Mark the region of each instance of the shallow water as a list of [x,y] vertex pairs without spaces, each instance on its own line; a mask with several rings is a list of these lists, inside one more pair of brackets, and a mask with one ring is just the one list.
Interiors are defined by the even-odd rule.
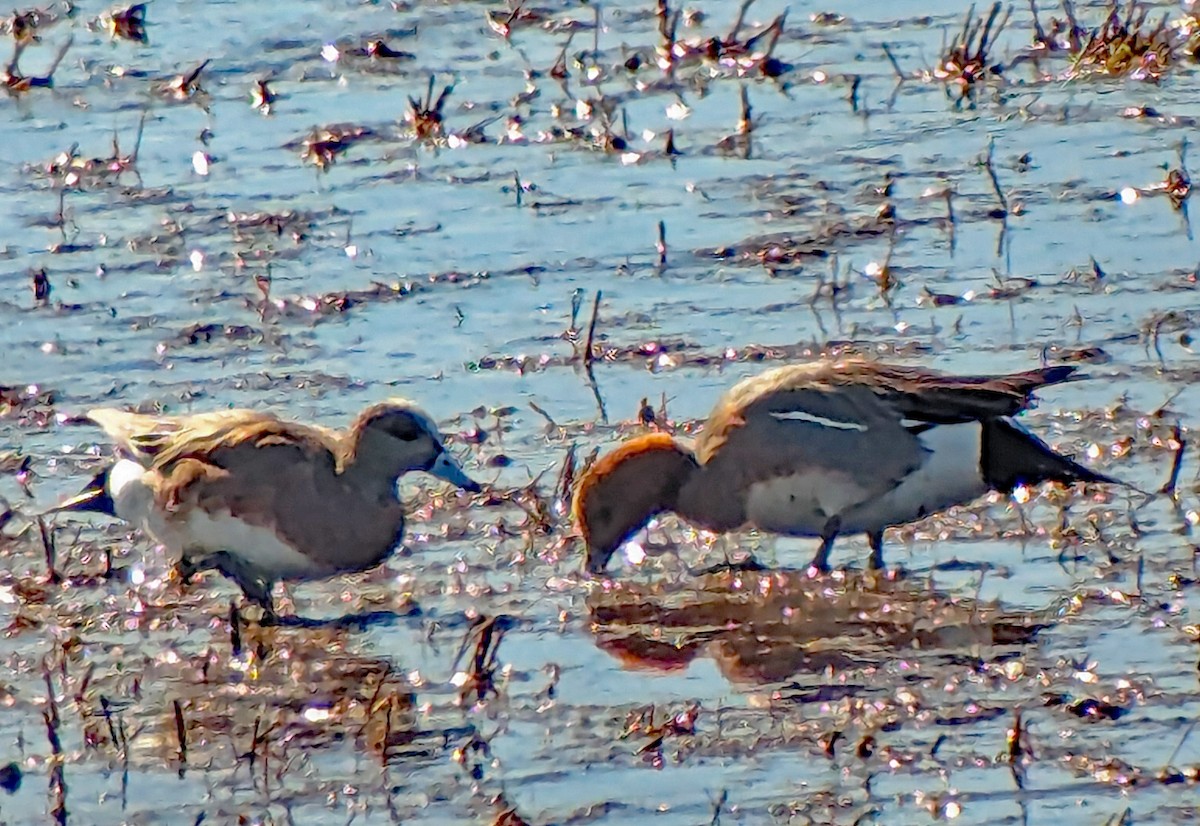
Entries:
[[[1125,203],[1116,193],[1162,183],[1198,115],[1195,65],[1184,59],[1157,84],[1109,77],[1067,81],[1064,57],[1016,67],[963,102],[923,77],[967,11],[961,3],[751,5],[742,37],[789,11],[775,55],[792,66],[778,81],[714,66],[681,68],[679,93],[658,86],[662,71],[621,65],[659,43],[653,3],[604,3],[594,57],[595,5],[546,4],[506,42],[484,20],[497,4],[294,3],[265,15],[257,4],[156,2],[149,8],[146,46],[88,27],[107,8],[86,1],[20,57],[26,73],[42,72],[69,35],[75,39],[50,88],[9,97],[0,123],[4,293],[0,300],[1,383],[53,395],[2,408],[2,450],[30,456],[29,497],[12,471],[0,477],[0,492],[19,513],[5,527],[0,650],[10,675],[1,684],[0,761],[20,768],[20,787],[0,797],[5,822],[46,822],[59,800],[45,721],[48,673],[57,708],[66,811],[71,822],[465,823],[929,823],[1187,823],[1195,816],[1196,786],[1159,773],[1200,765],[1200,743],[1186,737],[1196,716],[1195,468],[1186,456],[1177,506],[1109,490],[1088,498],[1039,492],[1021,510],[999,497],[888,535],[889,559],[907,572],[899,582],[802,580],[811,543],[743,535],[720,545],[664,519],[650,538],[674,546],[606,587],[584,581],[560,502],[548,535],[513,501],[467,501],[420,480],[404,488],[414,510],[403,553],[361,577],[290,587],[287,607],[310,618],[383,611],[363,627],[243,629],[242,654],[233,655],[227,608],[236,591],[214,575],[182,593],[160,552],[117,525],[60,518],[54,534],[67,584],[46,584],[42,545],[28,517],[77,489],[108,450],[101,433],[73,418],[93,405],[159,406],[171,413],[249,405],[336,425],[387,395],[413,396],[443,423],[472,474],[505,490],[535,484],[547,502],[570,444],[583,456],[631,431],[643,397],[680,423],[703,417],[722,387],[771,363],[849,350],[950,370],[999,372],[1083,357],[1091,380],[1046,390],[1027,423],[1051,442],[1147,490],[1168,478],[1175,422],[1191,438],[1197,250],[1184,214],[1159,192]],[[459,644],[476,614],[514,618],[498,649],[497,695],[463,701],[453,681]],[[430,75],[453,85],[444,114],[450,135],[497,115],[478,144],[417,141],[404,118],[408,97],[424,95]],[[135,174],[90,175],[68,186],[46,166],[75,143],[84,159],[128,155],[146,112]],[[323,172],[300,155],[314,127],[340,122],[372,129]],[[784,574],[698,581],[683,568],[719,560],[723,549],[749,549]],[[578,101],[617,100],[612,129],[628,133],[629,151],[603,151]],[[169,101],[151,89],[207,59],[203,100]],[[994,54],[1008,61],[1032,42],[1030,12],[1018,7]],[[594,390],[575,355],[600,289]],[[709,16],[680,39],[728,33],[734,8],[697,2]],[[349,56],[379,34],[412,60]],[[1002,222],[983,159],[993,139],[996,174],[1012,213]],[[755,118],[749,155],[735,138],[744,88]],[[249,106],[259,76],[280,95],[267,117]],[[836,561],[861,566],[865,542],[841,540]],[[548,73],[572,30],[566,87]],[[869,273],[885,262],[899,285],[885,298]],[[36,302],[29,270],[44,267],[53,290]],[[187,759],[179,757],[174,701],[187,728]],[[882,42],[912,77],[898,86]],[[874,217],[886,201],[895,207],[895,228]],[[1103,5],[1080,5],[1084,21],[1099,23]],[[1092,699],[1119,711],[1079,717]],[[660,727],[695,706],[694,724]],[[194,171],[194,153],[211,155],[207,175]],[[847,16],[831,26],[813,20],[823,10]],[[1130,107],[1151,107],[1160,117],[1124,117]],[[110,548],[118,573],[98,578]],[[682,155],[663,155],[667,128]],[[770,248],[811,252],[780,261]],[[654,246],[665,226],[665,264]]]

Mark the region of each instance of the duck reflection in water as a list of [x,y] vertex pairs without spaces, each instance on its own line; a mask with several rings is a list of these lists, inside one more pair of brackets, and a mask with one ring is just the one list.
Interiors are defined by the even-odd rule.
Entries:
[[669,590],[653,585],[619,582],[589,595],[588,609],[597,646],[620,660],[626,668],[669,672],[683,669],[700,656],[712,657],[727,680],[736,684],[799,683],[806,686],[821,685],[821,675],[885,667],[899,659],[924,659],[947,664],[970,664],[1009,659],[1051,623],[1051,615],[1003,612],[997,605],[936,592],[925,583],[851,572],[817,581],[798,571],[754,573],[715,573],[699,581],[697,589]]

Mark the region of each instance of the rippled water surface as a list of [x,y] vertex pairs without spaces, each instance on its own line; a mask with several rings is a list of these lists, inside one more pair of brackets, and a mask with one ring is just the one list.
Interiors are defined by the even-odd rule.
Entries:
[[[16,72],[43,75],[70,39],[50,88],[15,89],[0,102],[0,255],[0,494],[14,513],[2,527],[0,820],[10,823],[723,823],[1191,823],[1196,815],[1200,738],[1188,738],[1197,715],[1196,464],[1185,452],[1175,501],[1110,490],[1034,490],[1022,505],[996,496],[887,535],[897,578],[864,577],[865,541],[846,537],[834,553],[848,573],[815,583],[802,574],[812,543],[745,534],[715,541],[667,518],[651,526],[641,567],[615,562],[612,582],[586,580],[561,496],[562,467],[635,431],[643,398],[665,427],[702,419],[723,387],[772,363],[849,352],[957,371],[1002,372],[1058,361],[1083,364],[1090,379],[1048,389],[1026,422],[1051,443],[1150,492],[1164,485],[1200,402],[1192,337],[1200,256],[1187,216],[1161,189],[1171,170],[1184,170],[1199,108],[1185,34],[1161,78],[1078,76],[1065,54],[1033,56],[1034,18],[1020,5],[992,48],[990,63],[1010,65],[968,90],[931,72],[963,29],[965,3],[751,3],[738,30],[734,4],[691,2],[678,19],[679,64],[668,78],[654,2],[503,4],[486,2],[149,3],[146,44],[109,34],[105,5],[49,6]],[[97,404],[181,412],[252,406],[338,427],[371,402],[411,396],[437,417],[470,472],[494,488],[472,499],[420,478],[403,486],[412,511],[403,552],[365,575],[288,587],[283,608],[325,624],[274,629],[229,621],[237,590],[214,574],[181,589],[160,549],[115,523],[60,517],[47,527],[62,581],[50,579],[35,514],[81,487],[111,448],[79,415]],[[417,135],[409,101],[446,88],[440,134]],[[696,577],[688,569],[749,550],[772,571]],[[472,640],[494,646],[494,690],[472,691]],[[579,359],[599,290],[591,378]],[[763,30],[786,11],[767,71]],[[250,105],[258,79],[277,96],[267,113]],[[1108,6],[1079,3],[1080,22],[1099,27]],[[1153,3],[1145,29],[1185,10]],[[194,91],[170,85],[207,60]],[[698,54],[709,37],[724,38],[717,61]],[[377,38],[401,56],[368,55]]]

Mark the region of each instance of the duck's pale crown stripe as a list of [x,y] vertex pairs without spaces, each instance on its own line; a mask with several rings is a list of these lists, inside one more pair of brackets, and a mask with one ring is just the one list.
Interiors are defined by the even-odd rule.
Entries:
[[867,426],[858,423],[838,421],[819,416],[800,410],[792,411],[771,411],[772,417],[782,421],[802,421],[833,429],[863,432],[867,431]]

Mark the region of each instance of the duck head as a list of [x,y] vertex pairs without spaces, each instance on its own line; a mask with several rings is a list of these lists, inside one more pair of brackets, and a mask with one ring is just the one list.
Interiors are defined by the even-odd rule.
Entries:
[[572,505],[572,514],[586,545],[586,569],[593,574],[600,575],[617,549],[656,514],[677,509],[680,490],[698,467],[693,454],[667,434],[655,433],[634,438],[596,461],[578,480]]
[[351,430],[354,436],[352,458],[355,465],[368,464],[385,467],[396,477],[410,471],[425,471],[470,492],[480,492],[481,486],[465,474],[461,466],[445,448],[440,434],[432,419],[418,407],[404,400],[390,400],[375,405],[362,412],[356,420]]

